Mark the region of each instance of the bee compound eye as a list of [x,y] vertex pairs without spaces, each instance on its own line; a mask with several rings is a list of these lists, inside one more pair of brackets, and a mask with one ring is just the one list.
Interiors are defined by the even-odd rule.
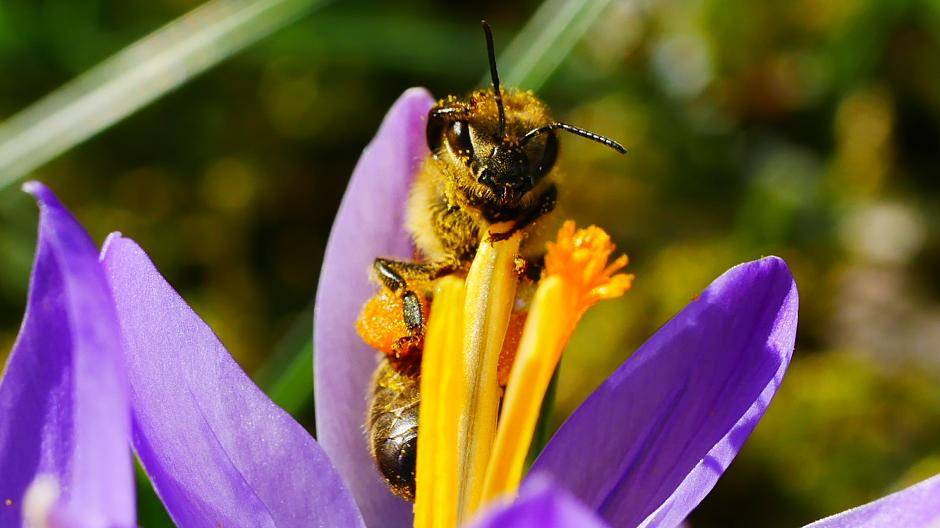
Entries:
[[433,109],[429,114],[426,129],[426,139],[429,150],[435,154],[440,147],[442,142],[444,129],[447,123],[444,118],[436,114]]
[[452,148],[463,155],[469,156],[473,156],[473,147],[470,132],[470,125],[465,121],[454,121],[447,130],[447,139]]

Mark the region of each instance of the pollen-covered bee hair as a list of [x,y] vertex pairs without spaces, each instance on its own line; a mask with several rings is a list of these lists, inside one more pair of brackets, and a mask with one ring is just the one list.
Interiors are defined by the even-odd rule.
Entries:
[[501,87],[496,64],[492,33],[488,25],[484,23],[493,88],[477,90],[463,98],[451,96],[439,101],[431,110],[428,117],[427,141],[443,178],[454,182],[454,195],[471,209],[479,211],[485,221],[492,222],[515,221],[520,229],[536,219],[540,210],[544,210],[555,195],[550,183],[544,183],[554,167],[558,152],[557,130],[567,131],[599,142],[624,153],[625,149],[613,140],[552,119],[548,107],[530,91],[506,90]]
[[[386,314],[393,298],[399,318],[395,323],[405,331],[384,351],[387,356],[379,367],[371,391],[373,399],[367,423],[371,452],[393,493],[413,501],[417,435],[418,379],[425,327],[425,315],[431,282],[442,276],[467,270],[484,235],[500,241],[522,230],[527,236],[536,222],[554,210],[558,192],[553,178],[558,151],[557,131],[565,131],[600,143],[623,153],[627,152],[619,143],[599,135],[552,119],[547,105],[529,91],[501,88],[491,28],[483,21],[492,81],[492,87],[474,91],[464,97],[449,96],[437,102],[428,113],[426,135],[431,154],[423,163],[413,185],[407,206],[407,224],[418,251],[418,261],[397,261],[378,257],[374,263],[374,274],[392,296],[371,306]],[[531,278],[538,276],[543,245],[537,238],[528,237],[523,241],[518,271]],[[362,325],[359,330],[367,342],[376,343],[375,335],[363,334]]]
[[417,434],[419,407],[419,383],[416,375],[396,371],[390,362],[383,361],[375,373],[372,386],[371,402],[366,424],[370,438],[369,446],[370,452],[389,487],[396,495],[410,501],[414,501],[417,451]]

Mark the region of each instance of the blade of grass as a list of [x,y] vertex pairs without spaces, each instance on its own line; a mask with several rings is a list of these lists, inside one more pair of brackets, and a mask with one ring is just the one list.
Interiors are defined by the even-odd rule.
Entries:
[[143,469],[139,460],[135,457],[134,461],[136,486],[137,492],[137,512],[139,525],[149,528],[172,528],[174,525],[152,485],[147,474]]
[[313,400],[313,387],[311,377],[313,370],[313,348],[312,343],[308,339],[298,351],[295,357],[287,364],[274,382],[264,389],[275,403],[296,417],[305,409],[309,408]]
[[527,471],[547,444],[552,432],[550,420],[552,411],[554,407],[559,379],[559,369],[557,366],[542,402],[538,420],[526,459],[525,467]]
[[[604,11],[611,0],[547,0],[542,4],[523,28],[510,43],[499,57],[501,76],[507,86],[516,86],[527,89],[538,90],[562,63],[574,47],[583,37],[592,24]],[[488,71],[480,83],[487,86],[490,82]]]
[[0,124],[0,190],[74,146],[84,141],[249,45],[292,22],[326,0],[212,0],[145,37]]
[[256,381],[275,403],[296,417],[302,412],[309,408],[313,400],[313,390],[311,374],[313,370],[313,347],[311,339],[312,331],[313,307],[310,306],[295,317],[294,321],[284,336],[280,338],[277,344],[263,366],[254,377]]

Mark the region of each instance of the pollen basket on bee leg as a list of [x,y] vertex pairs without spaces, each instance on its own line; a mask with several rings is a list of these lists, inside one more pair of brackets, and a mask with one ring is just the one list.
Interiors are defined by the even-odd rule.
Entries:
[[[420,350],[407,349],[403,350],[395,345],[412,334],[403,317],[404,303],[403,298],[383,288],[365,303],[356,322],[356,329],[361,338],[370,346],[393,360],[400,361],[409,360],[411,354],[419,354]],[[430,304],[424,295],[417,296],[424,319],[427,320],[430,309]]]

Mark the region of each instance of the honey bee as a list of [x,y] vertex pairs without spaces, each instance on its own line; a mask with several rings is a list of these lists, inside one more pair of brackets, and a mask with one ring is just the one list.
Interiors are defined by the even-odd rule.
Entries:
[[448,274],[466,274],[483,236],[499,241],[521,231],[525,235],[516,264],[521,280],[538,279],[544,245],[534,234],[539,223],[556,208],[557,193],[555,164],[559,149],[556,131],[573,133],[625,153],[624,147],[611,139],[552,119],[547,105],[531,92],[500,88],[491,28],[483,22],[493,87],[474,91],[464,97],[449,96],[437,102],[428,113],[426,136],[430,153],[419,169],[407,205],[407,224],[420,257],[411,262],[377,258],[372,269],[383,288],[365,305],[356,327],[366,342],[385,354],[372,379],[371,401],[366,422],[370,452],[393,493],[409,501],[414,501],[420,395],[419,390],[420,361],[433,281]]

